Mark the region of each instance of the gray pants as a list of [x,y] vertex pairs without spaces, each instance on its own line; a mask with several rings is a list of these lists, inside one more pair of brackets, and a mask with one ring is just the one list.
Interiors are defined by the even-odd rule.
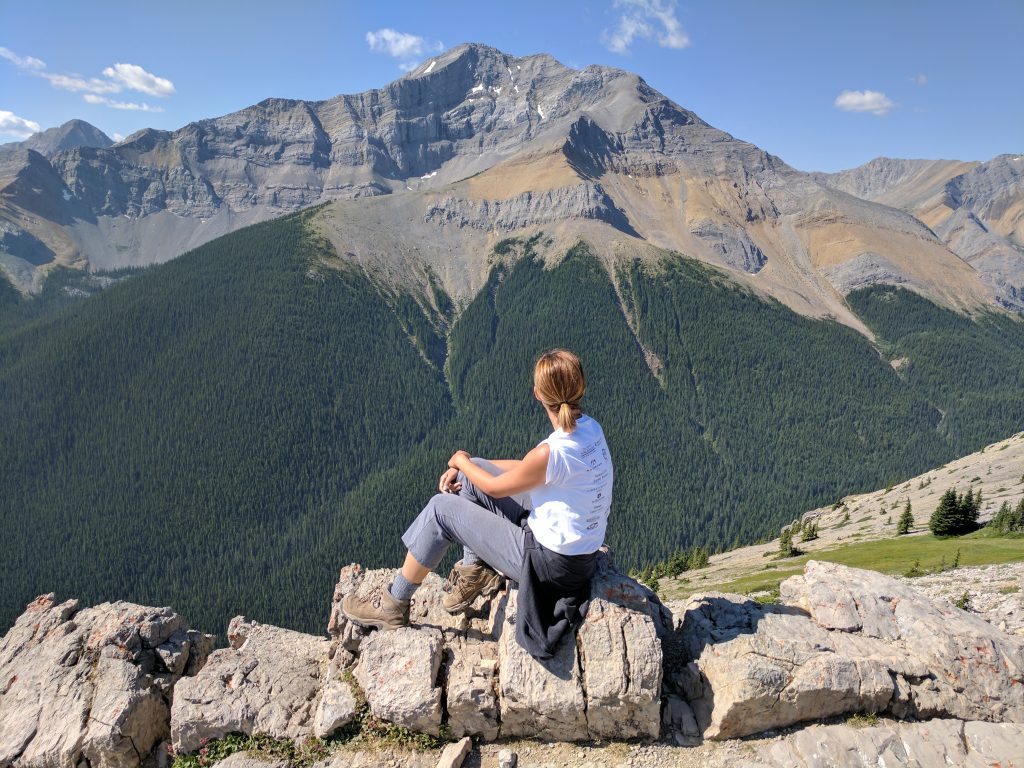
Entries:
[[[529,509],[529,493],[496,499],[478,489],[461,471],[457,480],[462,484],[459,493],[439,493],[434,495],[403,535],[402,541],[418,563],[433,570],[441,561],[451,543],[459,543],[497,571],[514,580],[518,580],[524,553],[524,533],[518,522]],[[474,463],[495,476],[503,471],[484,459],[472,458]]]

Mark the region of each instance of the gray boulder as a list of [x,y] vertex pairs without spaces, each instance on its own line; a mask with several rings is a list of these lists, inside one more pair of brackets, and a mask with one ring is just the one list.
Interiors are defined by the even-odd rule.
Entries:
[[586,699],[588,728],[592,736],[600,738],[617,738],[658,737],[660,730],[662,672],[662,648],[651,612],[654,607],[647,592],[635,581],[617,572],[608,556],[602,556],[593,585],[590,604],[585,621],[579,630],[577,639]]
[[512,591],[508,596],[505,619],[499,642],[499,685],[501,712],[501,737],[534,737],[542,739],[562,741],[579,741],[589,738],[586,716],[586,698],[582,686],[582,675],[575,640],[571,638],[561,644],[554,657],[543,662],[537,661],[514,639],[518,592]]
[[474,641],[462,636],[446,638],[444,654],[445,660],[446,699],[449,730],[453,736],[479,736],[488,741],[496,740],[499,730],[499,707],[496,689],[498,649],[496,642],[485,640]]
[[922,723],[885,722],[875,726],[859,728],[846,725],[812,726],[801,730],[771,745],[760,758],[763,764],[785,768],[817,768],[824,765],[833,768],[876,768],[880,766],[1010,766],[1024,763],[1024,726],[1016,724],[1001,724],[943,719],[937,719]]
[[876,712],[916,718],[949,717],[974,720],[1024,722],[1024,691],[1019,682],[1024,674],[1024,648],[1019,640],[950,605],[935,603],[912,588],[884,575],[810,560],[803,576],[793,577],[782,584],[783,605],[765,606],[736,595],[709,594],[691,597],[679,621],[678,640],[688,658],[694,660],[701,677],[694,681],[685,666],[673,679],[690,688],[692,706],[705,737],[719,739],[738,737],[804,721],[857,712]]
[[194,674],[202,668],[214,638],[189,629],[183,619],[169,608],[154,608],[118,601],[79,610],[77,599],[58,603],[53,592],[31,602],[0,643],[0,765],[37,766],[74,766],[83,762],[116,768],[139,765],[155,746],[169,735],[170,696],[183,674]]
[[442,719],[442,691],[437,682],[442,654],[442,639],[440,631],[433,629],[417,629],[405,627],[392,631],[375,631],[361,644],[359,661],[354,671],[355,677],[364,691],[372,713],[385,720],[413,730],[438,735]]
[[201,739],[222,737],[232,732],[251,734],[261,732],[276,738],[296,738],[313,735],[315,718],[322,697],[331,646],[330,640],[247,620],[239,615],[229,625],[229,640],[232,647],[213,652],[202,670],[176,689],[171,712],[171,739],[176,752],[190,752],[199,748]]

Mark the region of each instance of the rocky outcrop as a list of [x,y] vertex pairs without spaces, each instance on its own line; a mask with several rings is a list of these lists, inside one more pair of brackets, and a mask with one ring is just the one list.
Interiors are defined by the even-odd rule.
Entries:
[[[331,644],[328,640],[247,620],[240,615],[231,621],[228,636],[231,647],[213,652],[199,674],[187,680],[175,693],[171,715],[171,739],[175,751],[188,752],[198,749],[203,739],[222,737],[235,731],[247,734],[264,733],[276,738],[297,738],[314,735],[326,736],[347,723],[355,713],[355,698],[349,693],[348,719],[344,718],[346,701],[335,685],[328,685],[327,672],[330,665]],[[332,694],[325,706],[321,707],[328,689]]]
[[764,605],[733,595],[710,594],[692,597],[678,621],[678,637],[695,667],[691,668],[688,696],[705,737],[719,739],[742,736],[804,721],[855,712],[887,713],[917,719],[945,717],[996,722],[1024,722],[1024,643],[948,603],[936,603],[896,579],[831,563],[809,561],[803,574],[782,582],[782,605]]
[[450,196],[429,205],[423,222],[447,226],[468,227],[485,230],[516,230],[573,219],[592,219],[605,222],[626,233],[636,235],[624,212],[620,210],[599,183],[587,182],[542,192],[526,192],[508,200],[466,200]]
[[177,684],[202,670],[214,638],[190,629],[183,618],[168,608],[153,608],[119,601],[80,609],[77,599],[58,603],[54,592],[34,599],[0,643],[0,766],[32,767],[85,765],[120,767],[136,766],[169,732],[170,701]]
[[370,709],[376,716],[416,731],[438,736],[442,719],[442,691],[438,683],[442,654],[442,640],[440,631],[433,629],[416,629],[405,627],[389,632],[375,632],[362,643],[359,650],[359,661],[355,669],[355,677],[365,692]]
[[370,633],[347,622],[339,608],[345,596],[384,587],[393,579],[394,570],[367,571],[356,565],[343,567],[333,597],[329,630],[338,645],[359,657],[354,671],[374,715],[402,726],[434,733],[442,721],[441,700],[452,735],[476,735],[488,739],[517,736],[569,741],[597,738],[656,737],[661,730],[662,635],[671,627],[670,618],[650,591],[616,571],[609,555],[603,555],[592,590],[589,612],[576,637],[566,640],[552,659],[539,663],[516,642],[517,592],[503,593],[489,599],[480,598],[465,615],[451,616],[442,608],[443,581],[432,574],[418,591],[411,608],[411,628],[389,633]]
[[[172,610],[115,602],[80,610],[75,600],[58,604],[52,594],[34,600],[0,644],[0,766],[137,766],[167,739],[178,754],[196,751],[206,740],[237,732],[298,740],[329,737],[366,715],[423,733],[482,738],[530,738],[565,742],[663,738],[668,744],[703,749],[714,741],[776,731],[782,727],[859,712],[919,721],[861,718],[866,725],[816,725],[773,737],[743,758],[748,767],[1014,764],[1024,758],[1024,641],[983,620],[888,576],[815,560],[781,585],[781,604],[765,605],[731,594],[694,595],[673,617],[648,589],[618,572],[607,553],[601,555],[585,621],[549,661],[535,661],[515,640],[519,593],[514,590],[479,599],[465,614],[452,618],[442,608],[443,581],[433,575],[416,595],[413,625],[391,632],[356,630],[337,609],[345,595],[386,586],[395,571],[344,567],[336,584],[328,638],[308,635],[236,617],[228,626],[229,647],[211,652],[212,637],[190,630]],[[355,752],[330,756],[323,765],[373,764],[370,756]],[[227,764],[247,768],[260,759],[256,753],[238,753]],[[447,756],[455,763],[465,755],[466,740]],[[410,765],[431,759],[410,755]]]
[[1012,766],[1024,764],[1024,725],[938,719],[923,723],[888,722],[868,727],[853,727],[846,725],[813,726],[796,732],[766,749],[756,762],[748,764],[748,768],[818,768],[823,765],[838,768],[876,768],[880,766]]

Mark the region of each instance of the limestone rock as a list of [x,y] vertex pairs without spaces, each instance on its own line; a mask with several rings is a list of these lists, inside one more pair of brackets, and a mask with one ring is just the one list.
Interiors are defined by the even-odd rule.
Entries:
[[79,610],[77,599],[58,603],[53,592],[32,601],[0,643],[0,765],[39,766],[74,766],[84,759],[95,766],[136,766],[169,732],[170,697],[183,672],[200,668],[213,639],[188,628],[183,619],[169,608],[154,608],[118,601]]
[[765,606],[735,595],[707,594],[692,597],[679,623],[679,642],[700,671],[700,682],[685,681],[695,695],[690,701],[705,737],[720,739],[742,736],[798,722],[854,712],[889,712],[899,717],[953,717],[979,720],[1024,722],[1024,645],[983,621],[947,604],[936,603],[889,576],[810,560],[803,575],[784,581],[780,594],[789,605]]
[[601,558],[594,581],[588,613],[577,637],[587,704],[587,724],[592,737],[617,738],[658,737],[660,730],[662,671],[662,648],[649,611],[649,600],[636,582],[614,570],[608,558]]
[[184,679],[187,684],[176,689],[171,714],[171,739],[176,752],[196,751],[202,738],[218,738],[232,732],[251,734],[261,732],[277,738],[297,738],[313,734],[314,716],[320,703],[321,687],[330,648],[330,640],[235,617],[230,624],[229,637],[232,647],[212,652],[198,676]]
[[518,761],[518,754],[508,749],[499,751],[498,756],[498,762],[499,768],[516,768]]
[[853,640],[861,640],[855,652],[874,651],[878,658],[896,655],[904,659],[886,659],[902,696],[892,705],[892,712],[900,717],[956,717],[967,720],[1024,722],[1024,643],[1020,638],[1007,635],[985,621],[946,602],[933,601],[904,582],[874,572],[852,569],[838,564],[809,561],[802,576],[794,577],[783,583],[783,600],[807,609],[814,621],[825,628],[844,623],[852,635],[843,644],[850,647]]
[[288,768],[289,764],[287,760],[279,758],[273,758],[263,754],[255,752],[244,751],[242,752],[237,752],[217,762],[217,768]]
[[462,636],[454,636],[445,642],[445,664],[446,698],[449,730],[453,736],[480,736],[489,742],[497,738],[499,729],[499,710],[497,694],[495,689],[498,653],[497,643],[492,641],[472,641]]
[[1001,724],[968,722],[952,719],[937,719],[919,723],[884,722],[875,726],[860,728],[845,725],[811,726],[784,738],[767,749],[761,758],[767,764],[781,768],[817,768],[822,765],[837,768],[876,768],[880,766],[912,765],[917,766],[1009,766],[1024,763],[1024,726],[1017,724]]
[[359,661],[353,672],[364,692],[372,713],[378,717],[401,726],[437,736],[442,722],[441,688],[437,685],[442,653],[442,633],[436,629],[404,627],[396,630],[374,632],[361,644]]
[[[366,570],[356,563],[342,568],[333,594],[328,625],[328,631],[337,642],[353,653],[359,650],[360,644],[372,632],[348,621],[340,608],[344,599],[349,594],[366,595],[379,588],[388,588],[398,570],[392,569]],[[463,631],[468,628],[469,620],[466,613],[451,615],[442,606],[444,580],[432,572],[417,591],[410,605],[410,625],[414,627],[430,627]]]
[[468,737],[464,737],[458,742],[447,745],[443,751],[441,756],[437,764],[437,768],[460,768],[466,758],[472,750],[472,740]]
[[354,719],[358,712],[358,701],[350,683],[345,674],[352,662],[352,656],[339,647],[331,658],[324,676],[322,691],[314,716],[313,734],[320,739],[335,733]]
[[516,604],[518,593],[514,591],[508,595],[505,620],[499,641],[499,698],[501,709],[501,737],[534,737],[544,739],[567,741],[585,740],[589,736],[585,714],[586,700],[581,683],[582,675],[577,654],[575,638],[569,637],[561,644],[554,657],[543,662],[535,660],[515,639]]

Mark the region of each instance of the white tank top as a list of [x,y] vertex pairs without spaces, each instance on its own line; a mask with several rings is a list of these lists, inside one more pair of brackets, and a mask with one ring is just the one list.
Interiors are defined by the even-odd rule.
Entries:
[[587,554],[596,551],[604,542],[612,495],[613,471],[610,453],[601,426],[589,416],[582,414],[571,434],[559,428],[540,444],[549,444],[550,450],[544,485],[531,489],[530,496],[533,507],[528,522],[536,540],[546,548],[565,555]]

